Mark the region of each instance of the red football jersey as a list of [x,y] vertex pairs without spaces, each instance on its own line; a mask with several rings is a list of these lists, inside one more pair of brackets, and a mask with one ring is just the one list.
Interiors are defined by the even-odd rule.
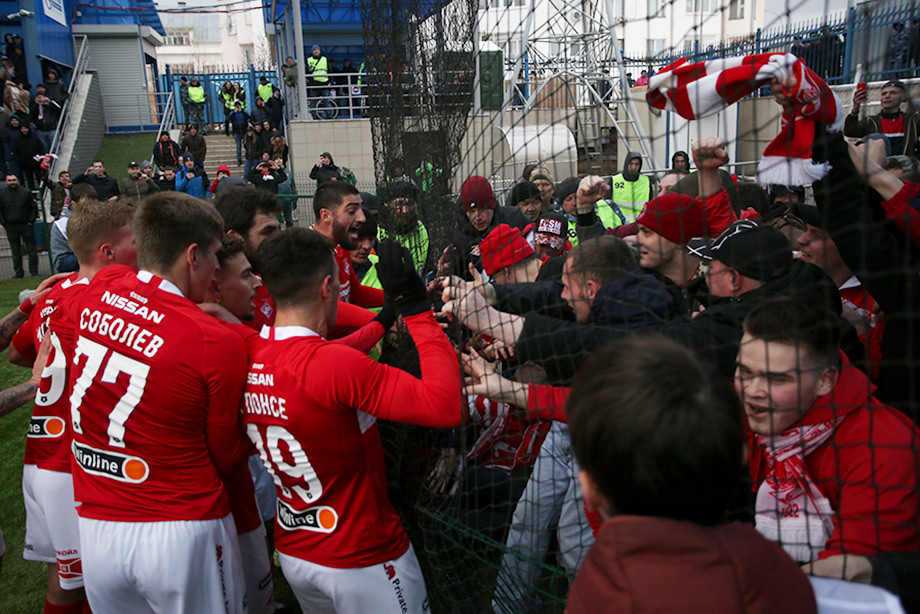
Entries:
[[264,329],[260,337],[249,340],[250,364],[243,406],[247,432],[273,476],[277,488],[276,545],[280,552],[325,566],[340,568],[364,567],[397,558],[407,550],[409,542],[396,511],[387,497],[379,434],[361,412],[382,418],[444,428],[460,424],[460,373],[456,354],[430,312],[405,318],[421,357],[422,379],[378,363],[345,344],[330,342],[301,326]]
[[255,313],[254,318],[251,322],[244,322],[249,326],[258,332],[264,326],[273,326],[275,318],[275,307],[272,299],[266,287],[262,285],[257,290],[256,296],[252,301]]
[[70,414],[70,405],[67,393],[67,372],[73,353],[73,325],[66,316],[68,312],[60,306],[77,300],[88,285],[89,280],[85,278],[77,281],[77,275],[72,275],[55,285],[33,309],[29,319],[17,332],[12,341],[21,355],[35,357],[45,335],[50,333],[51,349],[36,396],[26,441],[24,462],[46,470],[71,473],[71,432],[67,426]]
[[185,298],[174,284],[148,273],[113,264],[97,274],[72,311],[77,323],[73,368],[70,375],[74,458],[73,465],[75,495],[81,516],[96,519],[135,522],[214,519],[226,516],[230,511],[219,473],[229,471],[244,457],[249,447],[239,426],[239,404],[246,371],[246,353],[244,340]]

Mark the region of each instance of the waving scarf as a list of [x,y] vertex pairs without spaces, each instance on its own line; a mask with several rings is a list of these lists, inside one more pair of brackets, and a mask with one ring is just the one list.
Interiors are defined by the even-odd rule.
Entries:
[[784,108],[780,132],[766,148],[758,169],[758,183],[765,184],[806,185],[823,177],[828,171],[827,163],[812,162],[812,148],[818,123],[824,124],[829,132],[841,132],[845,114],[840,100],[824,81],[794,55],[787,53],[767,53],[692,63],[682,58],[655,74],[650,80],[646,99],[652,107],[675,112],[685,119],[699,119],[720,111],[775,79],[782,83],[790,77],[795,77],[795,85],[782,91],[792,102]]

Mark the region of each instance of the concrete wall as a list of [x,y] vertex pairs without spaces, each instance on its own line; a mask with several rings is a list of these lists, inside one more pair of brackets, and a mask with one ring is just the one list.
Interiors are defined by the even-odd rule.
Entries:
[[[517,178],[527,162],[543,162],[558,179],[576,174],[577,154],[571,137],[563,143],[557,141],[552,159],[526,159],[518,152],[512,152],[503,131],[493,125],[498,113],[489,113],[469,117],[466,131],[460,143],[463,158],[454,175],[453,191],[457,191],[464,180],[471,175],[482,175],[495,181],[497,189]],[[361,185],[374,180],[373,142],[370,119],[349,119],[345,120],[293,121],[288,124],[289,143],[292,169],[299,176],[309,173],[323,151],[331,152],[336,165],[351,168]],[[525,122],[519,115],[507,114],[502,123],[506,127],[526,125],[535,129],[540,126],[565,126],[574,132],[575,120],[575,109],[535,109],[526,115]]]
[[373,181],[374,175],[373,142],[371,132],[370,119],[349,119],[347,120],[293,121],[288,124],[289,145],[292,170],[299,174],[309,174],[312,168],[316,164],[321,153],[328,152],[332,154],[336,166],[349,168],[361,183]]
[[58,172],[68,168],[74,177],[90,166],[101,144],[105,131],[105,119],[99,78],[94,72],[87,72],[77,82],[69,102],[70,108],[68,119],[63,128],[59,157],[52,171],[53,179],[57,179]]
[[[678,150],[690,152],[692,142],[710,136],[721,136],[729,142],[729,156],[732,164],[749,163],[732,167],[732,172],[753,177],[764,148],[778,133],[780,126],[780,108],[771,97],[746,99],[713,116],[693,121],[685,120],[672,113],[655,113],[644,101],[645,88],[636,88],[634,92],[639,119],[651,141],[658,169],[669,169],[671,155]],[[469,117],[466,131],[460,143],[463,158],[454,175],[453,190],[457,191],[465,178],[477,174],[490,178],[497,192],[509,187],[517,180],[525,163],[538,161],[512,151],[502,128],[519,127],[564,126],[573,134],[578,133],[575,109],[533,109],[523,115],[518,111],[506,113],[500,126],[496,125],[497,111]],[[337,165],[350,167],[361,183],[373,181],[374,169],[370,119],[354,120],[294,121],[289,126],[291,155],[296,173],[309,173],[321,151],[331,151]],[[557,180],[576,174],[577,154],[574,148],[556,143],[553,159],[541,159]],[[868,114],[879,113],[879,94],[883,81],[868,84],[869,102],[864,106]],[[618,159],[623,161],[627,151],[640,149],[636,141],[616,138]],[[854,85],[834,87],[848,111]],[[920,79],[906,80],[910,96],[920,101]],[[603,126],[611,131],[611,139],[617,136],[608,120]],[[630,137],[635,135],[627,123],[623,129]],[[625,109],[620,109],[619,117],[625,117]]]

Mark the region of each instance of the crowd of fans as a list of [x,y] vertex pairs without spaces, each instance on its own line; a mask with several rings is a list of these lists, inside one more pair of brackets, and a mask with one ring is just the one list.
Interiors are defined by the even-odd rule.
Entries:
[[[325,151],[314,168],[313,227],[281,230],[277,193],[288,177],[270,118],[254,122],[236,97],[226,119],[247,159],[243,178],[222,166],[211,183],[200,165],[208,153],[194,123],[179,144],[160,134],[151,163],[131,164],[120,186],[99,161],[74,180],[63,171],[53,188],[57,270],[77,271],[56,285],[47,282],[0,326],[14,363],[33,368],[32,380],[1,395],[0,414],[36,398],[23,481],[28,517],[26,557],[48,564],[47,612],[80,612],[85,598],[94,611],[274,611],[270,554],[277,548],[282,569],[304,611],[423,612],[430,606],[422,566],[387,490],[382,420],[439,429],[439,446],[426,464],[424,488],[454,522],[501,545],[490,603],[477,602],[475,591],[456,596],[456,611],[530,612],[540,608],[540,572],[549,553],[570,577],[568,611],[593,612],[615,609],[814,612],[855,595],[885,611],[887,594],[828,579],[877,584],[897,595],[909,612],[920,609],[920,429],[920,292],[915,265],[920,241],[920,193],[914,117],[900,112],[903,83],[884,86],[880,118],[859,118],[860,93],[842,132],[818,125],[810,155],[827,173],[813,184],[758,186],[728,173],[725,140],[705,137],[672,157],[672,169],[655,183],[642,173],[643,157],[630,152],[610,183],[597,176],[556,178],[547,164],[530,164],[501,204],[487,178],[471,175],[442,206],[451,222],[430,228],[419,204],[439,201],[440,171],[426,161],[411,176],[395,163],[378,195],[357,192]],[[17,211],[0,189],[0,219]],[[325,75],[315,47],[310,78]]]

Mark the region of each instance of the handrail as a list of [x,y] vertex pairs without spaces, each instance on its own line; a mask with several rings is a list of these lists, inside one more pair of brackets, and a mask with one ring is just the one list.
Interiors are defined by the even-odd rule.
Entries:
[[[51,146],[48,153],[56,155],[59,149],[63,130],[70,110],[72,106],[73,94],[76,84],[80,77],[85,73],[87,65],[89,61],[88,42],[88,36],[83,35],[82,39],[74,65],[74,69],[72,75],[68,91],[69,96],[62,107],[58,122],[56,127]],[[56,158],[53,158],[49,167],[48,177],[53,177],[53,173],[56,168]],[[42,192],[42,201],[44,198],[44,192]]]

